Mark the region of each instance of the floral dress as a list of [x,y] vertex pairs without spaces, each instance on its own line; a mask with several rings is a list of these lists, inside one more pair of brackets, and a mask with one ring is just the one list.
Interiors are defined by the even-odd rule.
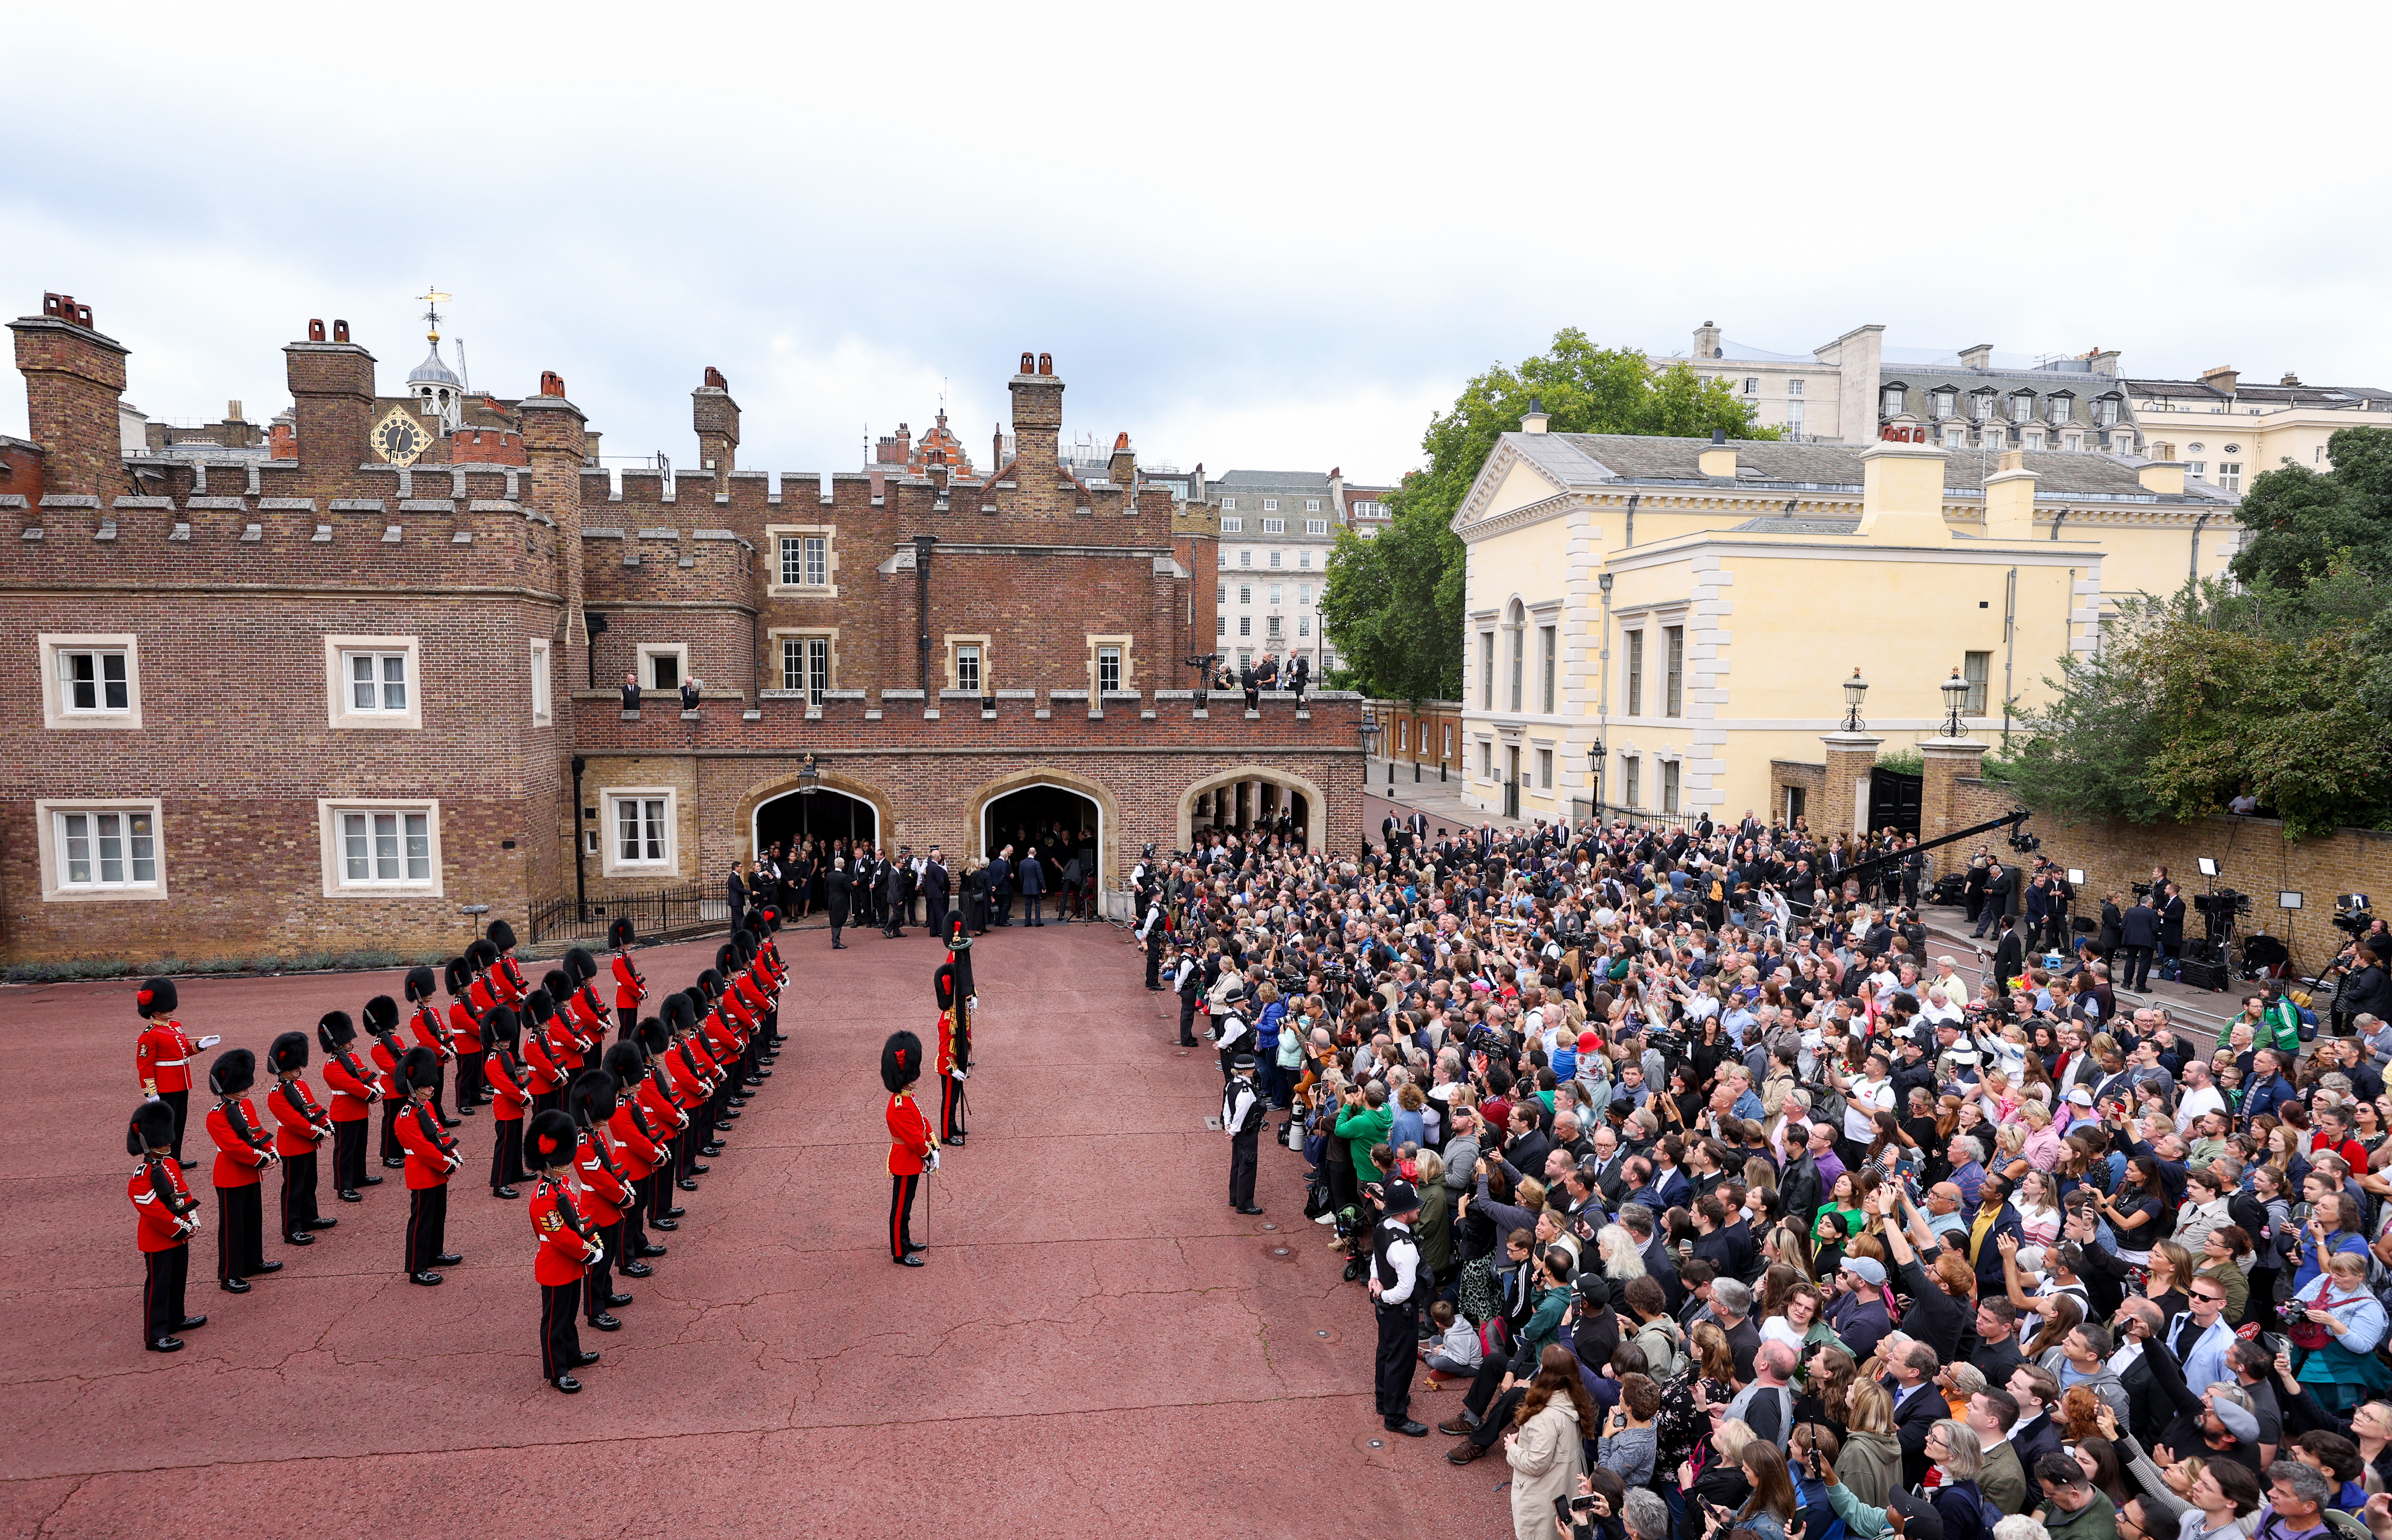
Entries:
[[1732,1400],[1736,1391],[1730,1382],[1700,1376],[1698,1365],[1691,1359],[1664,1387],[1659,1409],[1655,1421],[1657,1473],[1674,1481],[1678,1468],[1698,1446],[1708,1443],[1712,1429],[1708,1414],[1696,1405],[1695,1391],[1698,1383],[1708,1402],[1718,1404]]

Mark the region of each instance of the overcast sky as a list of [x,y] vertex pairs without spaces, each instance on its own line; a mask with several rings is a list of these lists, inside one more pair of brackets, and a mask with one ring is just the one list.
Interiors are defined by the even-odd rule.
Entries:
[[[1418,462],[1421,430],[1468,376],[1578,325],[1601,343],[1676,353],[1706,318],[1740,343],[1799,353],[1866,321],[1886,324],[1888,344],[2048,354],[2121,348],[2129,371],[2182,375],[2230,362],[2251,376],[2377,385],[2392,379],[2384,294],[2387,172],[2370,123],[2386,28],[2380,10],[2309,8],[2296,27],[2245,10],[2075,7],[2028,24],[1916,7],[1268,6],[335,8],[80,9],[22,50],[0,106],[9,173],[0,189],[0,305],[26,314],[48,289],[73,292],[131,352],[127,397],[157,418],[214,419],[234,396],[259,421],[288,403],[280,348],[315,317],[348,318],[392,395],[426,349],[414,295],[437,284],[477,387],[521,395],[553,368],[615,453],[695,458],[687,393],[715,365],[743,408],[745,468],[854,469],[865,433],[928,425],[944,389],[954,424],[981,459],[1020,351],[1051,351],[1067,383],[1066,436],[1131,434],[1143,459],[1394,476]],[[0,433],[25,432],[22,390],[8,390]]]

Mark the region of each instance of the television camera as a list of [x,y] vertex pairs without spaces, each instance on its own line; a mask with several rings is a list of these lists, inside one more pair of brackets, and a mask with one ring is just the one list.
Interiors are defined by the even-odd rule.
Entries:
[[2336,909],[2331,923],[2337,928],[2355,938],[2364,935],[2374,920],[2370,897],[2362,893],[2337,895],[2335,901]]

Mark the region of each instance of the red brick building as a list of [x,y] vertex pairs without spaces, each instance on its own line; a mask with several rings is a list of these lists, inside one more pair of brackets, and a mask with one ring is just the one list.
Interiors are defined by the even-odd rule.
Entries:
[[[0,747],[14,769],[0,801],[0,945],[9,959],[245,955],[462,941],[469,905],[519,917],[537,899],[709,881],[776,837],[828,831],[978,856],[989,831],[1064,812],[1095,826],[1109,887],[1147,842],[1175,849],[1205,822],[1292,805],[1317,837],[1348,848],[1359,836],[1359,701],[1346,695],[1202,703],[1183,660],[1213,650],[1216,528],[1211,510],[1138,483],[1125,438],[1101,478],[1058,459],[1064,385],[1045,356],[1023,355],[1012,381],[1012,454],[980,480],[939,457],[826,477],[741,469],[739,408],[716,370],[692,393],[699,471],[606,472],[562,377],[543,375],[538,393],[465,413],[401,464],[376,451],[376,359],[338,323],[284,347],[292,402],[269,459],[126,453],[117,419],[128,349],[58,300],[10,325],[29,395],[32,441],[0,440],[0,654],[19,657],[20,688],[0,694]],[[678,686],[702,680],[701,708],[683,712]],[[627,674],[644,690],[639,712],[621,708]],[[809,755],[821,791],[795,796]]]

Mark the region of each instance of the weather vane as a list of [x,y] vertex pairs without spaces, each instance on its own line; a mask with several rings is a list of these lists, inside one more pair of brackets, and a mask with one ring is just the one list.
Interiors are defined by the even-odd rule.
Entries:
[[436,345],[439,342],[437,304],[450,300],[454,296],[428,287],[426,294],[417,297],[426,302],[428,309],[423,315],[430,328],[427,339]]

